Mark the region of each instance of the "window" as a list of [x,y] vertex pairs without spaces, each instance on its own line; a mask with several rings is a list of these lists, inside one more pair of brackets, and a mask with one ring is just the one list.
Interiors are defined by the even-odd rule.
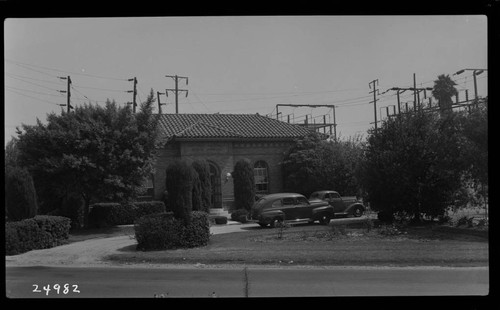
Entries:
[[336,199],[340,198],[340,195],[337,193],[331,193],[331,198],[335,198]]
[[283,198],[282,201],[283,205],[294,205],[295,203],[294,198],[290,197],[286,197],[288,198]]
[[304,197],[297,197],[297,204],[300,205],[305,205],[309,204],[307,199]]
[[265,161],[257,161],[254,166],[254,172],[255,186],[256,194],[267,194],[269,193],[268,172],[268,167]]

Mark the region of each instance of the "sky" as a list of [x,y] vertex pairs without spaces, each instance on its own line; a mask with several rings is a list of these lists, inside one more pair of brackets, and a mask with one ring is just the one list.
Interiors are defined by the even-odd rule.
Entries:
[[[155,94],[175,87],[174,80],[166,75],[188,76],[188,82],[179,79],[179,89],[188,89],[187,98],[184,92],[179,93],[179,113],[257,113],[276,118],[276,104],[334,105],[337,136],[342,139],[358,135],[367,136],[367,130],[374,126],[374,108],[370,82],[378,78],[377,119],[386,119],[385,107],[397,105],[396,92],[387,89],[394,87],[412,87],[415,73],[417,87],[432,87],[439,74],[447,74],[455,80],[462,100],[467,88],[471,99],[474,93],[472,70],[454,76],[460,69],[487,69],[487,17],[483,15],[434,15],[387,16],[234,16],[156,17],[66,18],[8,18],[4,20],[4,44],[5,144],[15,135],[16,126],[36,124],[37,118],[44,123],[48,113],[60,113],[67,99],[66,94],[58,91],[67,89],[67,81],[59,78],[71,76],[71,100],[73,107],[87,103],[103,105],[108,98],[122,105],[132,101],[133,83],[128,79],[137,78],[137,101],[144,101],[152,89]],[[334,122],[332,108],[291,107],[279,106],[280,119],[302,124],[307,114],[310,121],[322,122],[325,114],[327,122]],[[160,95],[163,113],[175,113],[174,94],[169,91],[168,96]],[[478,96],[487,97],[488,71],[477,76]],[[401,93],[401,102],[413,101],[413,93]]]

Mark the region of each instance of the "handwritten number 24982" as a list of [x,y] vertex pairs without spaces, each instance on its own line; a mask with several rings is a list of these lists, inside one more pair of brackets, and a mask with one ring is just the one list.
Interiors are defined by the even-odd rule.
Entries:
[[33,292],[38,293],[42,293],[42,290],[46,293],[47,297],[53,289],[54,293],[60,294],[64,294],[65,295],[71,292],[72,293],[81,293],[78,289],[78,285],[75,284],[71,285],[67,283],[63,285],[62,286],[58,284],[54,284],[51,290],[50,284],[43,286],[41,291],[39,288],[39,285],[35,284],[33,284],[34,287]]

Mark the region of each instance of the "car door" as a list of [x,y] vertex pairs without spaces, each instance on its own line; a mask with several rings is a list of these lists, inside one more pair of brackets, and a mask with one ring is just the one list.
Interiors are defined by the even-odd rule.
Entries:
[[344,212],[345,208],[344,204],[339,194],[337,193],[330,193],[330,197],[329,201],[330,205],[332,205],[334,209],[334,213],[339,213]]
[[312,208],[308,200],[304,197],[297,197],[296,200],[295,210],[296,212],[296,218],[301,219],[311,219],[312,217]]
[[296,219],[296,212],[295,198],[293,197],[284,197],[281,199],[282,205],[281,209],[285,215],[285,220],[291,220]]

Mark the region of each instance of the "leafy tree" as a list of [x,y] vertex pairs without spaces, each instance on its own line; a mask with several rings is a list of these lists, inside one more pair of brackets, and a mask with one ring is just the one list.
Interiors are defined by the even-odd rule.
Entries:
[[193,167],[197,173],[200,181],[201,197],[201,206],[200,210],[207,212],[209,212],[211,203],[211,196],[212,192],[211,191],[210,170],[209,166],[207,162],[203,160],[197,160],[192,163]]
[[255,188],[254,173],[252,165],[248,159],[241,159],[236,162],[233,173],[232,174],[234,186],[234,194],[235,204],[237,209],[245,209],[250,212],[252,206],[255,201]]
[[193,174],[192,195],[192,210],[195,211],[200,211],[202,208],[202,194],[201,181],[199,175],[194,168],[192,168]]
[[453,201],[453,197],[461,187],[461,176],[464,165],[460,152],[463,142],[459,133],[459,127],[453,117],[443,118],[437,118],[434,114],[419,112],[409,114],[399,115],[386,121],[378,131],[369,137],[362,168],[363,182],[364,187],[368,193],[371,207],[375,210],[406,214],[419,222],[422,213],[434,216],[443,214],[445,208]]
[[5,150],[5,166],[8,167],[6,166],[14,167],[19,166],[19,161],[18,159],[19,155],[19,151],[17,145],[17,138],[13,137],[12,137],[6,145]]
[[301,193],[308,196],[313,192],[318,190],[329,189],[337,190],[344,195],[353,195],[358,193],[360,187],[356,174],[358,164],[363,154],[363,144],[360,137],[356,137],[337,142],[322,140],[317,133],[313,133],[300,140],[286,152],[283,164],[285,179],[285,188],[289,191]]
[[187,226],[190,222],[190,216],[193,209],[192,203],[193,187],[196,171],[184,161],[177,160],[168,165],[166,172],[166,188],[168,192],[168,205],[176,218],[183,220]]
[[6,169],[5,180],[5,205],[7,218],[12,221],[19,221],[23,219],[34,217],[37,213],[37,200],[35,187],[31,176],[27,170],[19,167],[8,166]]
[[432,95],[437,99],[442,114],[450,113],[453,102],[452,97],[457,95],[458,92],[455,87],[456,83],[447,75],[442,74],[438,76],[438,79],[434,81],[434,86],[432,91]]
[[76,194],[84,199],[84,225],[88,225],[89,206],[94,201],[106,201],[132,199],[137,195],[145,178],[152,172],[158,133],[156,119],[152,112],[154,97],[152,89],[147,99],[140,107],[140,111],[134,115],[129,106],[120,107],[114,102],[107,101],[105,107],[90,104],[76,107],[74,111],[60,115],[52,114],[47,115],[47,125],[42,124],[38,119],[35,126],[23,125],[18,134],[19,162],[32,172],[37,190],[43,203],[44,211],[48,212],[54,200],[60,205],[68,195]]

